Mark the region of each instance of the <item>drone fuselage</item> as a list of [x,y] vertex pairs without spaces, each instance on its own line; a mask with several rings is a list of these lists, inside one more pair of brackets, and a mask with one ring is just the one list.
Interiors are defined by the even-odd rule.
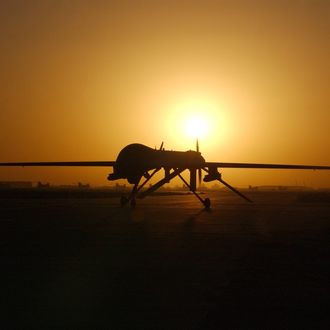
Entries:
[[166,172],[172,169],[185,169],[196,170],[202,168],[205,163],[205,159],[202,157],[200,152],[191,150],[183,152],[179,151],[170,151],[153,149],[141,144],[130,144],[121,150],[118,156],[115,164],[113,173],[108,176],[108,180],[127,179],[129,183],[135,184],[143,176],[149,171],[155,169],[164,168]]

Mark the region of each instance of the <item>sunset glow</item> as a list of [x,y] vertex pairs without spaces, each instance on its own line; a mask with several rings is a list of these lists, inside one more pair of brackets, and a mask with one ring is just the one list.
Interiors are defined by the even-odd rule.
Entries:
[[[62,1],[55,4],[51,1],[3,1],[0,5],[0,38],[3,50],[0,54],[1,75],[0,80],[0,161],[115,160],[119,151],[127,144],[137,142],[153,147],[164,141],[165,147],[174,150],[186,150],[194,148],[196,137],[200,139],[201,150],[205,159],[212,161],[289,163],[326,165],[330,163],[329,106],[330,102],[329,83],[329,1],[192,1],[126,1]],[[70,169],[55,170],[49,168],[36,170],[16,169],[4,169],[0,171],[0,180],[27,180],[59,183],[86,182],[104,184],[105,170],[99,169],[82,170]],[[277,180],[276,174],[266,171],[259,177],[237,169],[232,184],[242,185],[257,184],[303,184],[317,186],[330,186],[329,173],[296,173]]]
[[203,153],[211,153],[214,148],[223,145],[235,132],[235,126],[231,126],[231,117],[230,110],[221,99],[220,97],[217,98],[210,94],[190,95],[182,93],[182,99],[175,99],[168,106],[169,110],[167,114],[166,122],[167,138],[169,143],[173,144],[174,148],[183,150],[188,148],[192,148],[195,144],[196,139],[199,139],[203,147],[202,150]]
[[205,137],[209,132],[209,124],[207,120],[207,119],[202,116],[198,115],[192,115],[191,117],[187,118],[185,125],[185,130],[187,135],[192,138],[198,138]]

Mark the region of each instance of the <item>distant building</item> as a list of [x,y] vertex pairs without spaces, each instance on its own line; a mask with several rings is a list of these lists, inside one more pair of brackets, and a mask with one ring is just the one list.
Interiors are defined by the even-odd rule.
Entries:
[[49,188],[50,186],[50,184],[48,183],[43,183],[39,181],[37,184],[37,187],[40,188]]
[[86,189],[90,188],[90,184],[84,184],[80,182],[78,182],[78,188],[81,189]]
[[0,181],[0,189],[17,188],[32,188],[33,186],[32,182],[26,181]]
[[253,186],[249,185],[249,190],[256,191],[260,190],[261,191],[305,191],[312,190],[312,188],[311,187],[301,186],[283,186],[271,185]]
[[79,181],[77,185],[72,184],[71,186],[70,184],[68,185],[66,184],[62,185],[57,186],[62,189],[88,189],[90,188],[90,184],[84,184],[80,182]]

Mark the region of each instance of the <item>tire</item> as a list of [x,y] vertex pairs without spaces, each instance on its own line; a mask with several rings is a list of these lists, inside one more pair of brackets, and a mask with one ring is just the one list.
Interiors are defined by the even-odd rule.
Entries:
[[205,209],[210,209],[211,203],[210,199],[208,198],[206,198],[203,203],[205,207]]

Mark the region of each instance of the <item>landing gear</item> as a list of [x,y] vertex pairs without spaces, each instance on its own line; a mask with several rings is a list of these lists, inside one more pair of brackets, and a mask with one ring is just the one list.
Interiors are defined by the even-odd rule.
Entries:
[[[129,201],[130,203],[131,208],[135,208],[136,206],[136,197],[139,192],[145,185],[161,168],[157,168],[150,174],[146,172],[135,180],[129,181],[131,183],[135,182],[132,190],[128,198],[124,196],[121,197],[120,203],[122,207],[125,206]],[[140,181],[143,176],[145,179],[143,183],[139,185]],[[138,197],[141,198],[142,196]]]
[[189,189],[200,201],[203,205],[204,205],[205,209],[210,209],[211,203],[210,199],[208,198],[207,198],[204,200],[202,199],[198,193],[196,193],[195,189],[180,175],[182,174],[178,174],[178,175],[180,178]]
[[210,209],[211,203],[211,202],[209,198],[205,198],[205,200],[203,202],[204,206],[206,210]]
[[[203,199],[196,191],[196,174],[198,169],[191,169],[191,173],[190,184],[185,180],[181,174],[186,168],[173,168],[173,172],[165,168],[165,177],[156,183],[152,185],[147,189],[139,194],[140,191],[145,185],[154,175],[154,174],[160,170],[160,168],[156,168],[150,175],[147,172],[143,175],[136,181],[132,190],[129,197],[122,196],[120,202],[122,207],[129,203],[131,208],[134,209],[136,206],[136,197],[143,198],[149,195],[168,182],[172,179],[178,176],[195,196],[197,197],[207,211],[211,206],[211,202],[209,198]],[[145,181],[139,185],[140,180],[144,175]]]

